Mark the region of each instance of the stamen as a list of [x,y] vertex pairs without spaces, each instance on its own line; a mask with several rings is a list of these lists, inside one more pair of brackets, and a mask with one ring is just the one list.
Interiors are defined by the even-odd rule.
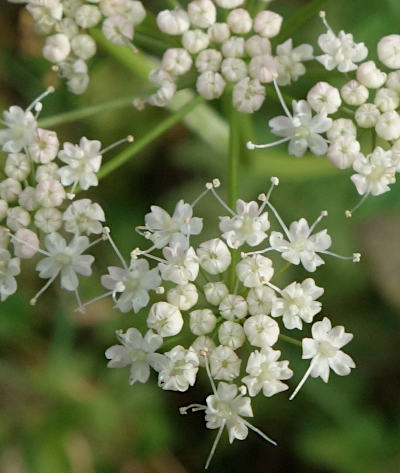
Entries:
[[275,141],[274,142],[261,145],[254,144],[253,142],[249,141],[246,144],[247,149],[251,150],[258,149],[264,149],[276,146],[291,140],[291,137],[287,137],[279,140]]
[[[275,249],[271,247],[269,247],[262,250],[259,250],[251,252],[244,253],[244,252],[241,253],[241,257],[243,258],[247,256],[251,256],[261,254],[263,254],[269,251],[273,251]],[[242,256],[243,255],[245,256]]]
[[322,219],[328,215],[328,213],[326,210],[322,210],[324,211],[321,211],[320,215],[311,226],[308,234],[308,238],[311,235],[315,228]]
[[265,284],[275,291],[279,294],[282,294],[282,291],[276,286],[269,282],[265,282]]
[[125,260],[120,252],[117,247],[110,235],[110,228],[108,227],[104,227],[103,232],[103,234],[110,244],[117,256],[120,260],[124,269],[128,270],[128,267],[125,261]]
[[292,120],[293,118],[289,110],[284,101],[279,87],[275,79],[273,79],[273,82],[275,89],[276,92],[282,107],[284,111],[288,118]]
[[192,208],[195,208],[194,207],[211,189],[220,187],[221,184],[220,183],[219,179],[215,178],[210,182],[206,183],[205,187],[207,188],[195,199],[191,205]]
[[35,119],[37,120],[39,117],[39,115],[42,110],[43,106],[41,102],[39,102],[35,105],[34,109],[36,113],[35,114]]
[[40,95],[30,104],[26,110],[27,112],[29,111],[36,106],[37,103],[39,102],[48,95],[54,92],[55,90],[56,89],[52,86],[51,86],[47,88],[47,90]]
[[132,143],[134,142],[134,138],[132,135],[128,135],[128,136],[120,140],[119,140],[103,149],[100,152],[100,154],[104,154],[111,150],[112,149],[126,142]]
[[309,368],[308,368],[300,382],[293,393],[292,394],[289,399],[290,401],[294,399],[294,398],[302,387],[308,378],[313,368],[313,366],[315,358],[314,357],[310,364]]
[[[327,251],[318,251],[319,253],[324,254],[338,258],[342,260],[352,260],[353,262],[358,262],[359,261],[358,254],[361,258],[361,256],[359,253],[355,253],[351,256],[344,256],[337,254],[333,252]],[[358,259],[358,261],[357,261],[357,257]]]
[[140,253],[141,255],[153,260],[154,260],[160,263],[167,264],[169,263],[167,261],[160,258],[151,254],[146,251],[147,252],[142,252]]
[[133,53],[136,54],[140,53],[139,52],[139,50],[132,44],[128,38],[124,38],[124,41],[126,45],[127,46],[131,48]]
[[208,353],[204,351],[203,353],[203,351],[199,354],[201,355],[205,358],[204,359],[206,370],[214,395],[218,396],[214,381],[211,375],[208,359]]
[[258,434],[264,439],[275,446],[277,446],[277,443],[273,440],[270,438],[260,430],[247,421],[243,419],[241,419],[248,428],[249,428]]
[[369,192],[363,195],[363,196],[360,200],[351,210],[347,210],[345,211],[345,215],[347,218],[351,218],[354,212],[355,211],[362,206],[365,201],[369,195]]
[[104,241],[104,238],[102,237],[100,237],[98,238],[89,244],[85,251],[92,247],[98,243]]
[[323,23],[327,29],[329,31],[333,33],[334,34],[333,30],[332,29],[329,25],[326,19],[326,13],[325,11],[321,11],[320,10],[319,15]]
[[165,288],[161,286],[157,287],[155,290],[156,294],[159,294],[160,295],[165,293]]
[[205,466],[205,469],[208,469],[209,466],[216,449],[220,439],[223,430],[225,426],[225,421],[223,421],[221,426],[218,431],[217,435],[215,439],[209,455]]
[[77,289],[73,292],[75,292],[75,295],[78,306],[79,307],[76,309],[74,310],[78,311],[83,314],[85,311],[83,305],[82,305],[78,290]]
[[275,177],[271,177],[270,181],[271,185],[268,191],[267,195],[263,194],[260,194],[258,198],[259,198],[259,200],[263,202],[259,210],[259,214],[260,216],[265,207],[267,202],[270,198],[273,190],[274,188],[275,187],[279,185],[279,178]]
[[279,215],[277,211],[273,205],[268,201],[266,201],[266,204],[270,209],[273,213],[287,237],[289,241],[292,241],[289,231],[285,224]]
[[76,308],[75,311],[79,311],[83,310],[88,306],[111,295],[112,295],[113,291],[110,291],[103,294],[92,299],[85,303],[80,305],[80,307]]
[[180,414],[182,415],[186,415],[189,410],[192,410],[192,412],[196,412],[202,410],[206,410],[207,408],[206,406],[199,404],[195,403],[184,407],[180,407],[179,410]]
[[236,216],[236,214],[222,199],[215,190],[214,187],[210,187],[212,188],[210,189],[212,193],[216,199],[223,207],[226,210],[233,216]]
[[47,289],[54,281],[57,277],[59,273],[59,271],[58,271],[55,276],[54,276],[48,280],[46,284],[42,287],[30,301],[30,305],[34,306],[36,304],[37,300]]
[[48,257],[51,257],[50,253],[49,253],[46,251],[36,247],[18,238],[9,231],[9,229],[6,229],[6,233],[8,233],[11,239],[34,250],[38,251],[37,252],[42,254]]

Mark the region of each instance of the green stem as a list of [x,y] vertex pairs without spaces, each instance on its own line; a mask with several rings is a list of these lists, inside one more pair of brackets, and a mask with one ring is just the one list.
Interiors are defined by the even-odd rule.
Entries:
[[161,122],[145,135],[136,141],[130,146],[102,166],[98,175],[100,180],[118,168],[126,162],[154,140],[159,137],[176,124],[186,115],[204,100],[200,95],[196,95],[193,99],[188,102],[180,109]]
[[286,342],[290,343],[297,346],[302,347],[302,343],[298,340],[293,338],[292,337],[281,334],[279,334],[279,339]]
[[47,128],[79,120],[107,111],[114,110],[130,106],[132,106],[133,96],[129,97],[119,98],[106,102],[90,106],[84,108],[63,113],[39,120],[39,126],[43,128]]

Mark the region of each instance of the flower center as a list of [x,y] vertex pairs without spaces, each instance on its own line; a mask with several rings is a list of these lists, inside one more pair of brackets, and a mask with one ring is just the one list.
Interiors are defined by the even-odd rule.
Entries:
[[323,342],[319,342],[318,351],[321,356],[328,358],[334,357],[338,351],[337,348],[333,347],[330,343],[326,341],[321,341]]
[[57,265],[64,267],[69,266],[72,264],[72,257],[69,255],[65,253],[57,253],[53,258]]

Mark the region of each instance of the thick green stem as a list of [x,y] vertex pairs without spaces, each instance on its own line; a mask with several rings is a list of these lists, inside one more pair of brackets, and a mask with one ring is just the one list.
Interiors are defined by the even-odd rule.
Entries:
[[39,120],[39,126],[43,128],[48,128],[83,119],[107,111],[119,109],[130,106],[132,105],[134,97],[124,97],[79,109],[63,113]]
[[279,334],[279,339],[286,342],[290,343],[297,346],[302,347],[302,343],[298,340],[293,338],[292,337],[281,334]]
[[130,146],[102,166],[98,175],[100,180],[118,168],[138,153],[145,147],[179,122],[186,115],[204,100],[200,95],[197,95],[180,109],[161,122],[144,136],[138,139]]

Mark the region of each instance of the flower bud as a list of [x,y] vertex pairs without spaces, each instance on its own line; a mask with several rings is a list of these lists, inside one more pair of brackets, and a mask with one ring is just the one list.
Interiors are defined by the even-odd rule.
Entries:
[[124,14],[129,22],[131,22],[135,26],[143,22],[146,16],[146,10],[143,5],[141,1],[135,0],[131,0],[125,3],[125,9]]
[[268,38],[265,38],[258,35],[254,35],[246,40],[245,47],[247,54],[251,57],[259,56],[264,55],[271,55],[271,44]]
[[252,19],[250,15],[246,10],[242,8],[238,8],[231,11],[228,15],[227,19],[227,23],[231,30],[235,34],[246,34],[251,31],[252,25]]
[[74,17],[76,22],[80,27],[85,28],[91,28],[97,25],[100,21],[102,16],[100,10],[97,6],[93,5],[89,5],[85,4],[78,8],[76,12]]
[[57,31],[57,33],[61,33],[65,35],[70,39],[71,39],[78,34],[79,30],[79,29],[76,23],[72,18],[67,17],[58,22]]
[[16,231],[29,225],[31,220],[30,215],[24,208],[18,206],[14,207],[8,209],[7,216],[7,227],[11,229],[12,231]]
[[277,35],[280,31],[283,19],[280,15],[276,13],[271,11],[266,10],[258,13],[254,20],[254,24],[253,28],[255,32],[264,37],[271,38]]
[[181,35],[190,28],[190,22],[187,12],[181,9],[180,9],[178,10],[164,10],[160,12],[157,16],[157,24],[160,30],[164,33],[171,35]]
[[186,50],[182,48],[171,48],[166,50],[163,56],[162,61],[162,67],[168,72],[174,75],[182,75],[189,71],[192,65],[192,58]]
[[92,37],[86,34],[77,34],[71,41],[71,48],[73,53],[79,58],[83,60],[87,60],[94,56],[96,52],[96,44]]
[[1,182],[0,183],[0,198],[10,203],[16,201],[21,193],[22,189],[20,182],[12,178],[8,178]]
[[217,238],[201,243],[197,250],[197,254],[199,261],[201,267],[210,274],[215,275],[224,272],[228,268],[231,263],[231,254],[226,244],[220,238]]
[[395,110],[399,105],[400,102],[398,93],[391,89],[387,88],[380,88],[376,93],[375,97],[374,102],[381,112],[387,112]]
[[8,208],[8,204],[5,200],[1,199],[0,200],[0,221],[2,221],[7,215]]
[[219,305],[222,301],[229,293],[227,286],[222,282],[210,282],[205,284],[203,288],[206,299],[210,304],[215,305]]
[[40,208],[35,214],[34,219],[34,223],[37,228],[45,233],[50,233],[55,232],[60,229],[63,223],[62,218],[62,213],[58,209],[54,208]]
[[193,334],[198,335],[205,335],[213,331],[216,325],[217,320],[216,317],[210,309],[201,309],[190,312],[190,328]]
[[226,321],[221,324],[218,330],[218,337],[221,344],[235,350],[239,348],[244,344],[246,337],[243,329],[241,325],[235,322],[230,321]]
[[175,306],[180,310],[185,311],[191,308],[197,303],[198,299],[198,294],[195,284],[189,283],[185,285],[178,285],[171,289],[167,293],[167,301],[171,304]]
[[223,60],[221,66],[221,70],[224,76],[229,82],[233,82],[235,83],[247,77],[247,66],[245,62],[241,59],[235,58],[227,58]]
[[206,336],[200,336],[195,339],[190,348],[196,353],[199,359],[199,363],[201,367],[205,367],[205,362],[204,358],[210,354],[216,347],[215,343],[210,337]]
[[199,75],[196,84],[196,88],[197,92],[208,100],[218,99],[222,94],[224,90],[226,83],[223,78],[219,73],[211,71],[205,71]]
[[229,39],[230,35],[230,31],[229,26],[225,23],[216,23],[208,29],[208,34],[210,38],[211,41],[218,43],[223,43]]
[[249,72],[251,77],[257,80],[262,83],[268,83],[273,81],[273,79],[276,79],[278,75],[278,64],[275,58],[269,55],[265,55],[261,56],[257,56],[252,58],[249,65]]
[[256,287],[249,290],[247,298],[248,310],[250,315],[256,315],[263,314],[267,315],[271,313],[272,305],[276,297],[275,292],[271,288],[264,286]]
[[236,84],[233,89],[232,98],[232,102],[236,110],[242,113],[253,113],[260,109],[265,99],[265,89],[258,80],[253,80],[248,77],[246,77]]
[[244,3],[245,0],[215,0],[215,2],[218,6],[222,8],[231,9],[236,8]]
[[357,129],[354,123],[351,119],[346,119],[342,118],[333,121],[331,128],[327,132],[328,140],[333,141],[340,137],[349,136],[356,138],[357,134]]
[[189,17],[191,24],[197,27],[202,28],[207,28],[213,25],[216,21],[216,13],[217,15],[215,4],[210,0],[194,0],[188,4],[187,9]]
[[261,255],[255,255],[251,256],[248,256],[242,259],[236,266],[236,274],[245,287],[259,287],[268,282],[273,277],[274,270],[272,266],[272,261],[268,258]]
[[16,239],[13,239],[13,242],[15,251],[15,255],[23,259],[28,259],[33,257],[38,252],[39,246],[39,239],[35,233],[28,229],[19,229],[15,235]]
[[39,128],[37,131],[34,141],[28,146],[29,153],[31,157],[34,162],[39,163],[45,164],[51,162],[56,158],[59,148],[59,142],[56,132]]
[[262,314],[257,314],[259,315],[252,316],[246,319],[243,326],[247,339],[251,345],[262,348],[274,345],[278,339],[280,331],[278,323],[272,317]]
[[355,115],[355,119],[358,125],[363,128],[369,128],[374,127],[380,115],[380,110],[373,104],[367,103],[362,105],[356,110]]
[[386,79],[386,73],[382,72],[379,68],[378,69],[373,61],[368,61],[363,63],[358,67],[356,75],[357,75],[357,80],[364,85],[369,88],[379,88],[385,83]]
[[243,57],[245,53],[245,42],[244,38],[240,37],[237,37],[233,36],[228,39],[228,40],[224,42],[221,49],[224,56],[227,57]]
[[200,52],[196,59],[195,64],[196,68],[200,73],[204,72],[209,71],[217,72],[221,66],[222,57],[221,53],[215,49],[207,49]]
[[327,153],[327,158],[331,161],[333,165],[340,169],[345,169],[351,167],[353,163],[360,153],[360,143],[352,136],[343,136],[338,138],[330,144]]
[[388,74],[388,77],[385,85],[390,89],[395,91],[400,94],[400,71],[395,71]]
[[59,181],[50,179],[40,181],[36,188],[36,198],[39,204],[47,208],[60,206],[63,202],[66,196],[64,188]]
[[183,35],[182,40],[182,44],[185,49],[191,54],[197,54],[201,51],[207,48],[209,44],[209,36],[201,30],[187,30]]
[[183,326],[183,319],[179,310],[174,306],[166,302],[158,302],[153,304],[149,312],[147,319],[147,324],[149,328],[155,330],[161,337],[165,337],[177,335],[181,330]]
[[7,156],[4,172],[7,176],[16,180],[20,181],[24,181],[29,175],[31,170],[31,166],[29,158],[25,154],[21,153],[12,153]]
[[400,68],[400,35],[396,34],[392,34],[382,38],[378,43],[377,47],[378,57],[381,62],[388,67],[392,69],[396,69]]
[[332,114],[336,112],[339,108],[341,104],[341,100],[339,92],[337,89],[326,82],[319,82],[310,89],[307,95],[307,100],[315,112],[319,113]]
[[63,61],[67,58],[70,53],[71,49],[70,42],[67,36],[61,33],[59,33],[51,36],[47,37],[43,48],[43,57],[51,62],[58,63]]
[[235,318],[240,319],[244,318],[247,314],[247,303],[243,297],[238,295],[229,294],[220,302],[219,309],[220,313],[225,319],[230,320],[234,320]]
[[30,212],[31,212],[37,209],[38,205],[38,203],[36,197],[36,189],[32,187],[28,186],[21,193],[18,200],[18,203],[23,207]]
[[357,106],[361,105],[367,101],[369,95],[369,91],[366,87],[355,80],[352,80],[343,85],[341,89],[341,95],[344,102],[348,104],[353,106]]
[[400,118],[399,114],[395,111],[385,112],[379,117],[375,126],[376,133],[382,138],[389,141],[396,140],[400,138]]
[[57,164],[53,162],[50,163],[41,165],[37,167],[35,177],[37,182],[40,182],[44,180],[59,180],[60,178],[58,171],[59,171],[59,168]]
[[126,45],[127,40],[132,40],[134,35],[134,28],[132,23],[122,16],[118,15],[119,16],[113,16],[105,19],[102,25],[102,31],[107,40],[114,44],[121,45]]

